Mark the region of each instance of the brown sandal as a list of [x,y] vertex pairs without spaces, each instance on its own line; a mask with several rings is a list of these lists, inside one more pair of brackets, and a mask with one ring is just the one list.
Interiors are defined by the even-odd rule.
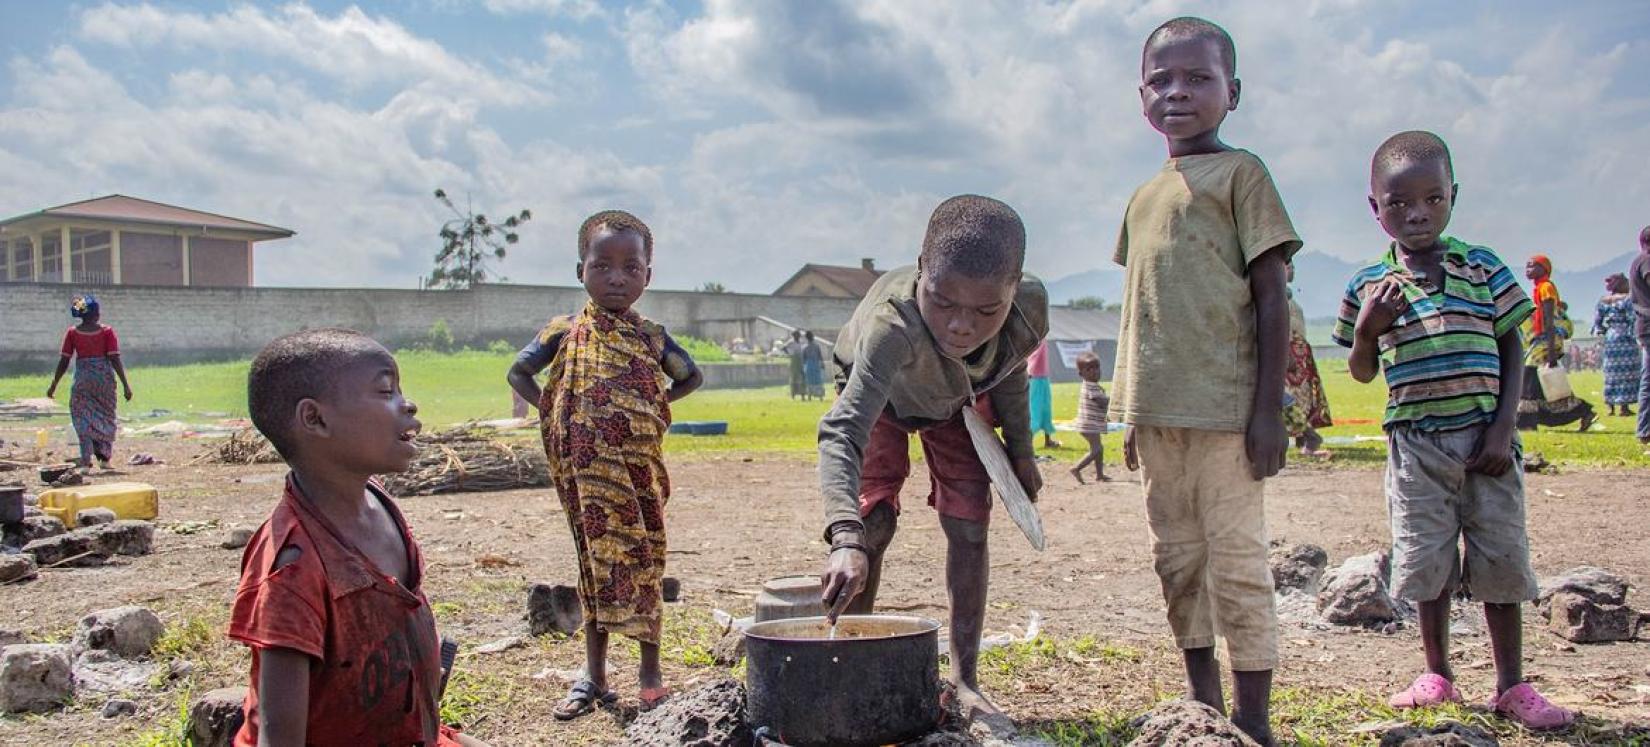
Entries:
[[562,702],[551,712],[555,719],[561,721],[569,721],[592,712],[599,705],[609,705],[617,700],[617,694],[610,690],[604,692],[599,690],[593,681],[585,679],[576,682]]

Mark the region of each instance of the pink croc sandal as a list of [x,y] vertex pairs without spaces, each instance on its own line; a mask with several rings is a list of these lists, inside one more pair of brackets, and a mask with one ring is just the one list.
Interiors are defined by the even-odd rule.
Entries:
[[1550,702],[1527,683],[1521,683],[1503,693],[1490,704],[1496,712],[1511,719],[1532,730],[1552,729],[1565,727],[1573,723],[1576,717],[1574,713]]
[[1394,708],[1403,709],[1434,706],[1446,703],[1459,702],[1463,699],[1451,681],[1435,673],[1427,673],[1420,676],[1405,690],[1392,696],[1388,704]]

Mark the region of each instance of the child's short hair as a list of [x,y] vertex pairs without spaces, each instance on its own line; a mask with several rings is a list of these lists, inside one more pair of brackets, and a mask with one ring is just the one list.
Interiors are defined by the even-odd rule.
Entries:
[[1390,137],[1379,146],[1372,159],[1371,166],[1372,175],[1377,172],[1400,162],[1421,162],[1441,160],[1448,178],[1454,180],[1452,160],[1447,144],[1437,135],[1427,131],[1413,130],[1399,133]]
[[1166,21],[1155,29],[1148,37],[1143,46],[1142,55],[1142,65],[1144,65],[1145,54],[1157,43],[1171,39],[1197,38],[1210,40],[1215,42],[1220,53],[1221,61],[1229,75],[1235,76],[1237,56],[1233,39],[1222,27],[1205,19],[1188,16],[1182,16]]
[[584,221],[579,230],[577,243],[579,259],[582,261],[590,246],[590,236],[598,226],[605,225],[614,232],[629,230],[639,233],[642,237],[645,257],[650,263],[653,257],[653,239],[649,227],[634,215],[622,210],[603,210],[592,215]]
[[1091,351],[1084,351],[1077,356],[1074,363],[1079,367],[1087,365],[1098,365],[1100,361],[1097,355]]
[[959,195],[943,202],[934,210],[927,228],[921,253],[922,267],[932,275],[954,270],[970,278],[1009,278],[1022,272],[1026,242],[1024,225],[1019,215],[1008,205],[998,200],[977,195]]
[[277,338],[264,347],[252,362],[248,378],[248,410],[254,426],[266,437],[283,458],[293,458],[295,444],[292,434],[294,409],[301,400],[329,395],[337,369],[354,358],[383,353],[384,349],[373,339],[359,332],[338,328],[317,328],[293,333]]

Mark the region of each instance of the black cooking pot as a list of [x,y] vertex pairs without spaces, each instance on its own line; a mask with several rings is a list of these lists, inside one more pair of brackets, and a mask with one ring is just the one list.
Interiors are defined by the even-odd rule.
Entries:
[[23,496],[25,489],[23,485],[5,484],[0,484],[0,523],[7,524],[14,524],[22,521],[25,515]]
[[792,747],[871,747],[910,740],[932,731],[941,716],[937,639],[938,621],[912,616],[866,615],[840,617],[834,640],[823,616],[756,623],[746,630],[748,716],[753,729],[765,728],[771,737]]

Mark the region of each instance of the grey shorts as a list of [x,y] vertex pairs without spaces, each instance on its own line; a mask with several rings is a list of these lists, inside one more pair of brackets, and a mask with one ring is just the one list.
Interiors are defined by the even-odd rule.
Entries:
[[[1393,541],[1391,579],[1392,595],[1411,601],[1429,601],[1461,585],[1480,603],[1520,603],[1537,597],[1537,583],[1529,558],[1522,469],[1515,458],[1513,467],[1499,477],[1467,472],[1464,465],[1487,426],[1479,425],[1451,431],[1422,431],[1399,425],[1388,431],[1389,453],[1385,479]],[[1514,456],[1522,454],[1521,442],[1514,436]],[[1465,545],[1464,564],[1460,546],[1462,538]]]

